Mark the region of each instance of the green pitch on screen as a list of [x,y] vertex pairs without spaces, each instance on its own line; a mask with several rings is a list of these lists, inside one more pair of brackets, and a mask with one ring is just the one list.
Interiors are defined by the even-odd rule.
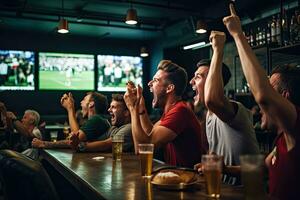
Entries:
[[76,73],[70,77],[66,77],[66,72],[52,71],[40,71],[39,76],[39,88],[41,89],[56,90],[94,90],[94,72],[92,71],[84,71],[80,73]]

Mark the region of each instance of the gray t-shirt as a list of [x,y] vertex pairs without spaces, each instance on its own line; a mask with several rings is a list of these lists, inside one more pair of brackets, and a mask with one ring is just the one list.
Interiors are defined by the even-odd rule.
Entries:
[[123,135],[124,138],[123,149],[124,152],[133,152],[134,150],[133,140],[132,135],[131,123],[130,123],[123,125],[119,127],[115,126],[110,127],[106,134],[107,137],[113,137],[115,135]]
[[239,102],[231,101],[238,105],[238,109],[236,115],[233,120],[228,123],[224,122],[220,119],[213,113],[209,114],[208,112],[206,119],[206,132],[209,145],[209,151],[224,156],[224,161],[225,165],[240,165],[239,156],[245,154],[258,154],[259,150],[252,121],[252,116],[251,112],[247,109]]

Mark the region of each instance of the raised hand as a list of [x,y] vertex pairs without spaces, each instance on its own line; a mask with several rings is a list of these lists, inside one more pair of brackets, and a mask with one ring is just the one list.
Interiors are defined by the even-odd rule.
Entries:
[[124,100],[129,110],[133,109],[134,107],[135,109],[137,105],[138,107],[139,101],[137,93],[137,89],[135,85],[132,81],[129,81],[127,84],[127,90],[125,94],[124,95]]
[[214,51],[217,50],[223,50],[225,44],[226,38],[226,36],[224,32],[215,31],[211,31],[210,37],[209,38],[212,45],[212,47]]
[[68,110],[73,109],[74,107],[74,99],[72,95],[73,94],[69,92],[68,94],[66,93],[63,95],[60,101],[61,105]]
[[236,13],[234,6],[231,2],[229,5],[230,12],[230,16],[227,16],[223,18],[223,22],[226,27],[231,35],[234,37],[234,36],[239,34],[243,34],[240,20]]

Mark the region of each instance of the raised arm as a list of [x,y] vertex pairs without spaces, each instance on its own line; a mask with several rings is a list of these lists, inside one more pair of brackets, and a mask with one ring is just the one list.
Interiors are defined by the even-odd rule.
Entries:
[[[153,125],[151,130],[148,129],[146,133],[142,127],[142,125],[139,113],[139,104],[141,96],[139,95],[142,93],[137,93],[137,92],[136,88],[131,85],[127,85],[127,91],[124,96],[124,99],[129,110],[131,114],[132,134],[135,148],[135,152],[138,153],[138,144],[143,143],[152,143],[157,147],[161,146],[171,141],[176,137],[176,133],[175,133],[171,130],[163,126],[159,126],[160,122],[157,122],[154,126]],[[147,113],[144,113],[146,119],[147,116],[148,117]]]
[[233,37],[237,47],[241,62],[243,71],[247,81],[249,84],[252,92],[256,101],[259,105],[263,112],[271,119],[274,124],[278,127],[279,131],[283,131],[289,135],[293,135],[292,130],[295,126],[297,115],[296,110],[293,104],[273,89],[267,77],[266,73],[260,65],[254,53],[248,43],[242,31],[240,20],[238,16],[236,16],[235,11],[232,4],[230,4],[231,15],[224,18],[223,21],[227,28],[230,33]]
[[74,100],[72,94],[69,92],[68,94],[64,94],[60,101],[62,106],[67,110],[69,123],[71,131],[74,132],[78,132],[79,128],[78,121],[77,123],[76,117],[76,113],[74,104]]
[[139,115],[141,124],[143,129],[146,133],[150,133],[153,128],[153,125],[151,121],[147,112],[147,110],[145,106],[145,102],[144,98],[142,94],[142,89],[139,84],[137,88],[137,93],[139,101]]
[[209,111],[215,113],[222,121],[227,122],[231,120],[235,117],[236,111],[233,103],[230,103],[228,99],[224,95],[224,87],[222,73],[222,69],[223,51],[226,38],[225,33],[216,31],[212,31],[210,36],[210,40],[212,44],[213,51],[213,55],[211,61],[209,72],[206,79],[204,93],[205,99],[205,103]]

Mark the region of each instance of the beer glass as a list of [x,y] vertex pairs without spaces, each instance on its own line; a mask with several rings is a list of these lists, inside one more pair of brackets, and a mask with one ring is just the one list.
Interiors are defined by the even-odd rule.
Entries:
[[266,195],[263,178],[264,178],[263,174],[264,168],[264,155],[242,155],[241,157],[240,155],[241,170],[241,174],[242,182],[244,186],[245,198],[246,200],[255,199],[255,200],[266,199]]
[[206,183],[206,188],[208,196],[215,198],[219,198],[220,197],[221,181],[222,166],[223,158],[222,156],[214,155],[202,155],[202,159],[203,171]]
[[113,160],[121,160],[122,151],[123,147],[123,141],[124,143],[123,135],[114,135],[112,138],[112,156]]
[[50,131],[50,134],[51,142],[56,142],[57,141],[57,137],[58,133],[57,131]]
[[146,178],[150,178],[151,177],[152,169],[152,165],[153,155],[154,145],[152,144],[139,144],[138,146],[138,150],[140,158],[141,174],[142,176]]

